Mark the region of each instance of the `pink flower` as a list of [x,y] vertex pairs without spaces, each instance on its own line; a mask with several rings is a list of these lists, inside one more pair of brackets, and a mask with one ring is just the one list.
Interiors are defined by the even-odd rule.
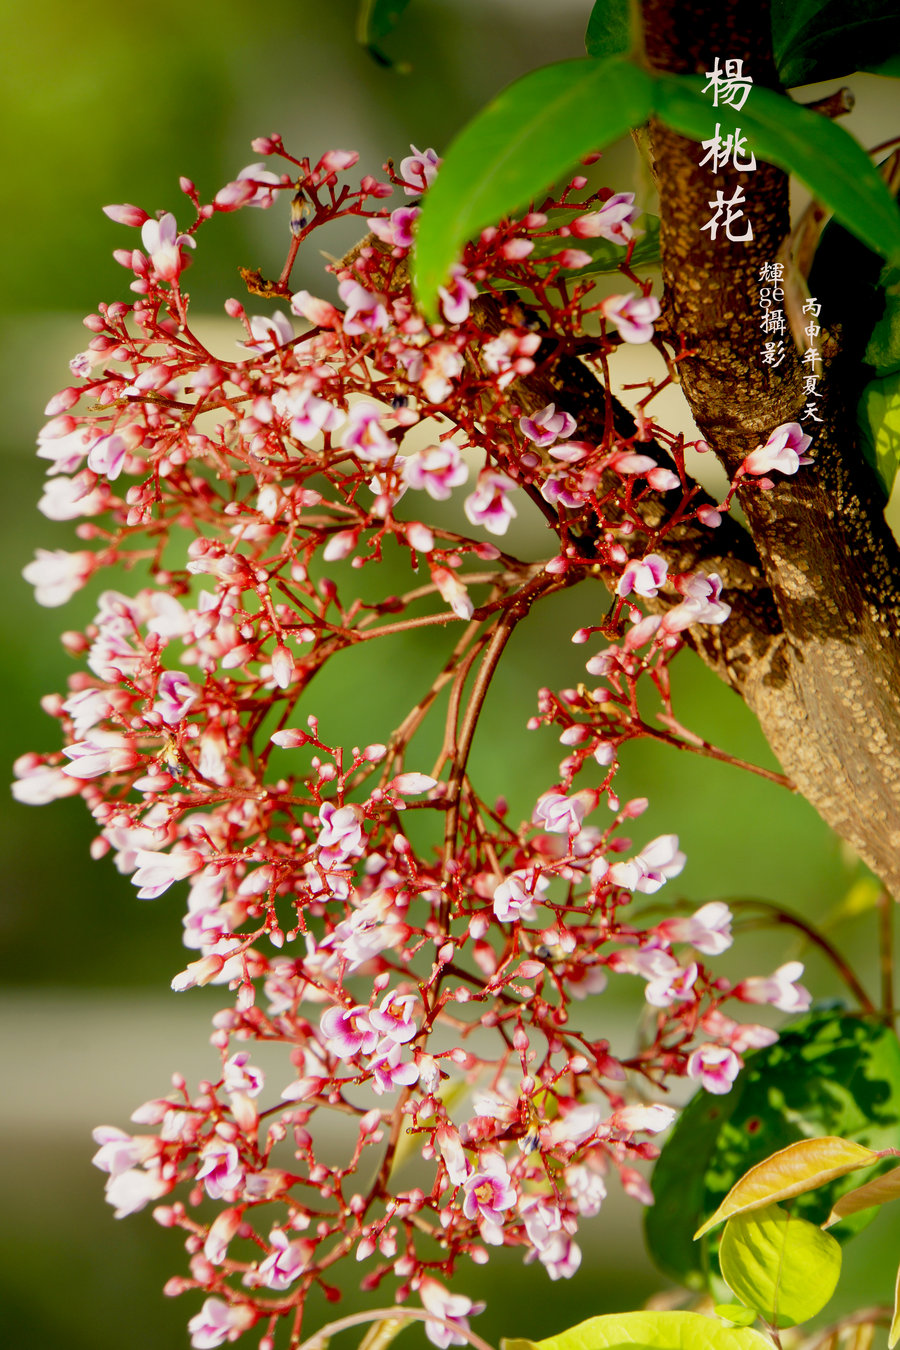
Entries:
[[244,204],[266,210],[274,204],[278,192],[283,185],[280,176],[267,169],[264,162],[259,162],[247,166],[238,172],[236,182],[243,184],[249,180],[254,184],[258,185],[252,195],[246,199]]
[[288,345],[294,341],[295,335],[289,318],[280,311],[276,311],[270,316],[250,316],[249,323],[253,340],[242,344],[247,350],[263,354],[271,353],[280,347]]
[[174,883],[200,870],[204,865],[205,859],[197,852],[177,845],[168,853],[139,849],[135,853],[137,868],[131,878],[132,884],[139,887],[137,899],[155,899]]
[[73,762],[63,767],[62,772],[79,779],[90,779],[106,774],[126,771],[134,767],[141,760],[131,739],[115,732],[94,729],[90,738],[63,748],[63,754]]
[[697,573],[675,580],[675,586],[687,597],[682,603],[675,606],[664,615],[661,622],[662,629],[668,633],[678,632],[697,622],[716,624],[724,622],[731,614],[731,606],[721,600],[722,582],[718,575]]
[[576,428],[575,418],[567,412],[556,412],[555,404],[550,403],[532,416],[519,418],[519,427],[523,434],[540,448],[546,448],[554,444],[558,439],[571,437]]
[[545,877],[537,874],[534,869],[523,869],[514,872],[508,876],[495,888],[493,896],[493,913],[500,922],[513,922],[535,919],[534,905],[537,898],[549,888],[549,880]]
[[410,196],[418,196],[434,181],[441,161],[432,147],[423,152],[418,151],[415,146],[411,145],[412,154],[402,159],[400,165],[400,174],[404,182],[404,192]]
[[551,1279],[570,1278],[576,1273],[580,1266],[582,1258],[581,1250],[570,1235],[564,1232],[559,1232],[553,1236],[547,1244],[538,1251],[538,1258],[545,1268]]
[[676,1113],[674,1109],[659,1103],[637,1103],[621,1108],[613,1113],[607,1122],[611,1130],[621,1134],[629,1135],[639,1131],[654,1134],[662,1132],[670,1126],[675,1119]]
[[482,358],[488,371],[499,376],[497,383],[498,389],[506,388],[516,377],[529,374],[534,368],[533,356],[540,344],[540,336],[535,333],[523,333],[508,328],[482,347]]
[[534,809],[532,819],[535,824],[541,824],[550,833],[566,833],[573,837],[581,830],[587,806],[583,797],[578,794],[568,797],[558,791],[549,791],[540,797]]
[[805,988],[797,983],[804,970],[803,963],[792,961],[780,966],[771,977],[751,977],[739,983],[734,990],[734,996],[751,1003],[768,1004],[784,1012],[799,1013],[807,1010],[811,1002],[811,996]]
[[580,1214],[585,1217],[595,1217],[599,1212],[608,1192],[602,1176],[584,1164],[577,1164],[565,1169],[565,1180],[566,1192]]
[[163,281],[174,282],[187,265],[188,261],[182,253],[184,247],[196,248],[196,241],[187,234],[178,234],[175,216],[167,212],[159,220],[147,219],[141,229],[142,244],[149,255],[155,272]]
[[384,464],[393,458],[397,453],[397,444],[384,433],[381,424],[382,411],[372,402],[361,401],[351,405],[347,418],[347,425],[341,447],[346,451],[354,451],[361,460],[369,463]]
[[281,1229],[273,1228],[269,1235],[269,1241],[274,1250],[263,1261],[253,1276],[252,1284],[259,1284],[276,1291],[284,1291],[298,1278],[308,1264],[309,1256],[309,1244],[302,1241],[291,1241]]
[[373,1090],[379,1095],[389,1092],[400,1086],[411,1086],[417,1082],[419,1075],[418,1067],[412,1061],[402,1061],[402,1046],[397,1041],[386,1039],[379,1043],[376,1054],[370,1062],[369,1067],[374,1075],[372,1083]]
[[344,861],[351,856],[358,856],[363,850],[366,838],[358,808],[351,805],[337,807],[334,803],[326,802],[320,807],[319,816],[322,826],[316,842],[321,850],[328,856],[325,864]]
[[470,619],[474,611],[474,605],[467,592],[465,585],[449,569],[441,567],[432,567],[431,572],[432,580],[443,598],[457,616],[464,620]]
[[811,436],[804,433],[800,424],[792,422],[778,426],[770,435],[764,445],[759,446],[745,458],[741,466],[744,473],[756,475],[765,474],[774,469],[788,475],[793,475],[801,465],[813,462],[805,453],[811,442]]
[[97,555],[87,551],[69,553],[64,550],[49,550],[38,548],[33,562],[29,563],[22,571],[23,578],[35,587],[35,599],[37,603],[46,607],[56,607],[65,603],[82,588],[93,572]]
[[441,299],[441,308],[445,319],[451,324],[461,324],[468,318],[471,306],[471,300],[477,296],[477,287],[468,278],[464,267],[459,263],[451,268],[451,281],[448,287],[440,287],[438,292]]
[[501,1154],[492,1152],[484,1152],[480,1158],[477,1167],[464,1183],[463,1214],[470,1220],[478,1220],[482,1236],[490,1245],[501,1245],[504,1219],[504,1212],[516,1206],[516,1192],[508,1173],[506,1163]]
[[200,1312],[188,1321],[192,1350],[212,1350],[228,1341],[234,1341],[256,1321],[256,1313],[247,1305],[230,1306],[218,1298],[207,1298]]
[[265,1083],[263,1071],[249,1064],[250,1054],[246,1051],[241,1051],[232,1056],[225,1064],[223,1074],[224,1089],[229,1093],[240,1092],[252,1098],[258,1097]]
[[464,510],[467,518],[474,525],[480,525],[496,536],[505,533],[511,519],[517,515],[516,509],[508,499],[517,484],[505,475],[493,470],[485,469],[480,472],[475,491],[465,499]]
[[665,920],[658,924],[656,930],[666,942],[687,942],[706,955],[720,955],[731,946],[732,940],[731,929],[732,913],[724,902],[710,902],[697,910],[692,917],[677,917]]
[[412,1011],[417,1002],[416,996],[412,994],[401,995],[389,992],[382,1001],[378,1009],[373,1009],[369,1014],[369,1022],[381,1035],[391,1041],[403,1044],[413,1039],[417,1031],[417,1025],[412,1015]]
[[442,1350],[452,1345],[467,1345],[466,1338],[453,1330],[452,1326],[445,1326],[445,1322],[454,1323],[463,1330],[469,1331],[468,1317],[479,1314],[486,1307],[483,1302],[474,1303],[464,1295],[452,1294],[442,1285],[430,1277],[424,1277],[419,1286],[419,1293],[423,1306],[433,1317],[442,1320],[425,1322],[425,1329],[428,1339]]
[[84,471],[73,478],[61,476],[49,478],[45,483],[42,497],[38,503],[38,508],[49,520],[61,521],[95,515],[104,510],[108,503],[108,493],[99,485],[91,472]]
[[613,864],[610,870],[610,878],[618,885],[645,893],[654,893],[669,879],[680,874],[684,867],[687,858],[678,849],[678,835],[666,835],[658,837],[646,845],[640,853],[626,862]]
[[600,309],[604,317],[613,323],[624,342],[636,344],[648,342],[653,337],[653,323],[660,315],[660,304],[654,297],[633,293],[626,295],[611,295],[601,302]]
[[349,335],[358,335],[368,332],[372,333],[386,328],[389,323],[388,314],[382,298],[369,292],[358,282],[349,279],[340,283],[338,289],[340,297],[347,307],[343,320],[343,331]]
[[634,193],[617,193],[610,197],[599,210],[578,217],[571,222],[570,228],[572,235],[578,238],[602,237],[625,247],[634,236],[631,224],[638,214],[634,205]]
[[375,1050],[379,1037],[369,1019],[369,1009],[360,1004],[350,1009],[335,1006],[327,1010],[321,1017],[320,1026],[328,1048],[335,1056],[343,1060],[351,1059],[358,1054],[370,1054]]
[[195,703],[199,696],[199,691],[181,671],[165,671],[161,676],[157,688],[158,698],[154,705],[154,711],[158,712],[167,726],[174,726],[183,720],[191,706]]
[[727,1093],[740,1071],[741,1064],[736,1054],[729,1048],[707,1043],[700,1046],[689,1056],[687,1064],[687,1076],[700,1080],[703,1087],[710,1093],[720,1095]]
[[175,1182],[166,1182],[158,1175],[142,1169],[130,1169],[110,1175],[105,1187],[105,1200],[114,1207],[114,1218],[119,1219],[139,1211],[152,1201],[158,1199],[170,1191]]
[[196,1175],[198,1180],[203,1180],[208,1195],[213,1199],[220,1199],[242,1187],[244,1173],[236,1146],[227,1142],[214,1135],[203,1148],[200,1153],[201,1164]]
[[665,584],[668,568],[667,562],[657,554],[651,553],[641,560],[631,560],[626,566],[616,587],[616,594],[625,597],[633,590],[638,594],[649,598],[656,597],[659,587]]
[[377,217],[368,219],[367,223],[371,231],[384,242],[395,248],[408,249],[413,245],[413,226],[422,209],[417,206],[402,206],[391,212],[389,217]]
[[79,785],[71,776],[67,776],[61,768],[32,761],[31,757],[27,755],[15,760],[14,769],[16,779],[11,788],[13,797],[22,804],[33,805],[44,805],[52,801],[79,793]]
[[403,459],[402,471],[404,480],[413,490],[424,489],[433,500],[448,500],[453,487],[458,486],[467,481],[469,474],[468,467],[463,459],[457,446],[450,440],[440,444],[426,447]]
[[148,213],[141,208],[128,204],[103,206],[103,213],[116,223],[139,228],[149,219]]

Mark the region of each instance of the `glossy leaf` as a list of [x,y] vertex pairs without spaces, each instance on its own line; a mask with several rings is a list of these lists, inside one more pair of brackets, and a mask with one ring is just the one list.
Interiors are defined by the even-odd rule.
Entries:
[[864,68],[868,73],[872,73],[883,77],[896,78],[900,78],[900,54],[894,54],[885,60],[866,65]]
[[[746,1170],[794,1141],[816,1135],[839,1135],[878,1150],[895,1145],[900,1134],[900,1048],[892,1031],[876,1020],[845,1016],[831,1010],[808,1015],[783,1032],[777,1044],[747,1055],[745,1068],[725,1097],[700,1091],[682,1113],[655,1166],[651,1181],[656,1202],[644,1212],[645,1231],[650,1254],[663,1273],[693,1289],[706,1289],[718,1279],[717,1251],[720,1233],[717,1229],[693,1244],[692,1235]],[[803,1193],[792,1202],[792,1210],[815,1223],[823,1223],[839,1197],[856,1183],[852,1173],[820,1190]],[[833,1232],[842,1243],[873,1221],[874,1209],[845,1218]]]
[[601,148],[645,121],[650,114],[653,79],[619,55],[600,61],[588,58],[548,65],[516,81],[487,106],[459,135],[449,149],[433,186],[426,195],[417,227],[417,242],[413,258],[413,279],[419,302],[426,313],[433,316],[436,294],[465,243],[486,226],[528,205],[585,155]]
[[839,1244],[815,1225],[774,1204],[765,1208],[731,1218],[726,1226],[720,1249],[720,1259],[723,1277],[737,1297],[760,1314],[771,1325],[781,1329],[804,1322],[818,1313],[832,1297],[840,1275],[842,1256]]
[[729,1303],[714,1305],[714,1311],[716,1315],[738,1326],[750,1326],[757,1316],[755,1311],[738,1303]]
[[886,495],[890,495],[900,464],[900,371],[884,378],[873,380],[865,387],[858,406],[857,415],[863,454],[878,476]]
[[878,1154],[849,1140],[832,1136],[798,1141],[752,1167],[732,1188],[714,1214],[694,1235],[698,1238],[730,1216],[763,1207],[819,1187],[850,1172],[879,1162]]
[[[719,122],[722,137],[740,131],[747,139],[748,148],[760,158],[796,175],[844,226],[882,257],[900,260],[900,213],[886,185],[864,150],[840,125],[764,88],[755,88],[739,113],[727,106],[712,108],[709,95],[703,95],[703,77],[659,76],[654,111],[671,128],[698,141],[710,138]],[[747,189],[749,201],[753,183]]]
[[589,56],[600,58],[620,53],[628,53],[632,47],[632,0],[595,0],[588,23],[585,39],[585,47]]
[[788,87],[841,77],[869,67],[887,52],[895,52],[900,44],[900,21],[895,0],[855,0],[851,6],[844,0],[772,0],[772,30],[773,46],[779,78]]
[[749,1328],[727,1327],[712,1319],[693,1312],[671,1311],[637,1311],[594,1317],[564,1332],[536,1343],[525,1339],[505,1339],[501,1341],[501,1350],[771,1350],[769,1343],[759,1332]]
[[847,1192],[835,1204],[824,1227],[829,1227],[840,1220],[853,1214],[900,1198],[900,1165],[854,1189]]

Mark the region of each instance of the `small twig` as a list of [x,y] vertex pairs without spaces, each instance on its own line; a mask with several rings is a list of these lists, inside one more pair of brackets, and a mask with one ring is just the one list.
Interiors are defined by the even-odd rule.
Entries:
[[457,1320],[452,1321],[422,1309],[396,1307],[352,1314],[328,1324],[298,1347],[298,1350],[324,1350],[330,1337],[347,1328],[376,1321],[402,1317],[419,1321],[434,1321],[463,1338],[477,1350],[494,1350],[489,1344]]
[[894,1005],[893,961],[893,901],[886,888],[882,888],[878,895],[879,959],[882,1014],[886,1025],[893,1026],[896,1016]]
[[728,900],[729,905],[733,907],[744,907],[753,906],[764,909],[770,913],[774,922],[794,928],[801,932],[828,957],[865,1012],[874,1014],[877,1010],[865,990],[845,959],[819,931],[815,929],[798,916],[770,902],[752,898],[743,900]]

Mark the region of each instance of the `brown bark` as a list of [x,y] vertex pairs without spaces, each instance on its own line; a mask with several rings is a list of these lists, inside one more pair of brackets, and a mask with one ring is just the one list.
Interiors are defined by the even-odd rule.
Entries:
[[[734,684],[757,716],[783,768],[819,812],[900,898],[900,552],[886,525],[878,486],[862,460],[855,429],[853,375],[860,353],[843,349],[840,330],[827,331],[830,316],[823,312],[822,425],[812,423],[814,463],[765,493],[746,488],[740,498],[779,621],[768,631],[740,635],[730,620],[720,635],[724,648],[709,663]],[[684,390],[698,425],[730,473],[778,424],[798,420],[803,404],[800,356],[786,340],[787,360],[774,372],[760,361],[758,274],[761,263],[774,261],[789,228],[786,176],[771,165],[759,164],[755,173],[711,175],[696,143],[652,123],[651,147],[660,194],[665,325],[698,352],[681,366]],[[756,85],[774,86],[768,7],[757,0],[643,0],[646,53],[652,67],[674,73],[704,73],[718,59],[742,58]],[[719,187],[729,196],[737,183],[743,186],[754,238],[746,244],[711,238],[700,228],[712,215],[709,205]],[[710,101],[710,136],[716,124]]]

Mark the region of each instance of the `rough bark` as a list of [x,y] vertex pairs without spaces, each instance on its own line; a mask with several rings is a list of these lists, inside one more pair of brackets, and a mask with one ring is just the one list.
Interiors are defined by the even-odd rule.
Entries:
[[[807,424],[813,430],[815,462],[767,493],[746,489],[740,498],[779,620],[770,632],[736,644],[733,683],[753,710],[783,768],[819,812],[900,898],[900,552],[884,521],[879,489],[861,458],[856,434],[853,397],[859,352],[845,349],[840,330],[828,331],[830,316],[823,312],[822,424]],[[698,426],[730,472],[777,424],[797,420],[804,405],[799,354],[793,350],[775,371],[761,364],[757,278],[761,263],[774,261],[789,229],[787,180],[777,168],[760,163],[754,173],[713,174],[699,166],[699,146],[654,123],[650,139],[661,204],[665,325],[697,351],[682,367],[683,386]],[[704,73],[715,59],[742,58],[756,85],[775,86],[767,5],[755,0],[643,0],[646,52],[652,67],[674,73]],[[735,185],[743,185],[754,236],[747,244],[711,239],[700,227],[712,215],[708,205],[720,186],[729,196]],[[710,663],[722,674],[722,656]],[[716,122],[710,102],[710,136]]]

